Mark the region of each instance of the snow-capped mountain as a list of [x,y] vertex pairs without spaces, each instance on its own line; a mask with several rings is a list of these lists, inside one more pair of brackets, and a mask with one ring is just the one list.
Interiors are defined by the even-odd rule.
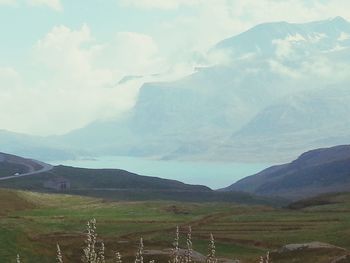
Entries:
[[[114,153],[150,155],[158,155],[169,158],[197,158],[228,159],[254,155],[265,156],[263,152],[271,146],[278,151],[280,145],[287,152],[291,147],[283,147],[280,141],[271,140],[298,131],[302,136],[296,137],[296,152],[300,152],[302,146],[308,147],[325,146],[318,145],[314,138],[310,139],[306,134],[318,131],[320,140],[324,141],[329,136],[335,136],[327,126],[339,119],[334,117],[345,113],[348,107],[341,107],[350,104],[350,97],[345,95],[350,66],[350,24],[341,17],[332,19],[304,24],[292,24],[284,22],[261,24],[239,35],[218,43],[210,52],[222,52],[229,58],[224,63],[200,70],[196,73],[178,81],[169,83],[149,83],[142,86],[136,106],[123,121],[96,124],[66,136],[89,142],[94,139],[99,150]],[[241,147],[246,141],[256,146]],[[335,85],[344,92],[333,91]],[[276,157],[274,152],[272,159]]]
[[300,52],[300,55],[308,55],[320,52],[328,52],[334,50],[345,48],[350,46],[350,23],[341,17],[337,17],[332,19],[302,24],[293,24],[285,22],[269,23],[259,25],[239,35],[222,41],[213,48],[212,52],[225,50],[233,57],[245,56],[248,54],[258,54],[267,57],[280,56],[289,57],[291,50]]
[[350,104],[350,97],[347,90],[350,77],[350,23],[340,17],[332,19],[302,24],[294,24],[283,22],[262,24],[236,36],[222,41],[210,50],[208,56],[218,53],[225,58],[216,65],[200,69],[196,73],[174,82],[144,84],[140,91],[135,107],[121,119],[105,122],[97,122],[59,138],[51,138],[60,143],[99,154],[153,155],[165,158],[196,158],[218,160],[226,159],[231,160],[254,159],[275,161],[290,159],[303,150],[329,145],[336,138],[337,143],[346,143],[350,135],[345,116]]

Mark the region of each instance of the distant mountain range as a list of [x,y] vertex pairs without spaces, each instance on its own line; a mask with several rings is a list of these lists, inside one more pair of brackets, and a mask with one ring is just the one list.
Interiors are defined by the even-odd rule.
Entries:
[[340,17],[332,19],[302,24],[294,24],[283,22],[262,24],[231,38],[224,40],[213,47],[208,53],[208,58],[215,58],[215,65],[199,69],[193,74],[177,81],[164,83],[145,83],[141,89],[136,103],[133,109],[121,118],[104,122],[98,121],[65,135],[42,138],[13,135],[0,132],[0,140],[3,151],[19,154],[23,154],[45,160],[54,159],[69,159],[79,156],[110,155],[151,156],[166,159],[192,159],[210,160],[276,162],[289,161],[299,153],[309,149],[349,143],[350,135],[350,123],[345,117],[350,108],[350,91],[349,87],[350,73],[350,23]]
[[0,130],[0,151],[22,156],[27,156],[34,159],[38,159],[47,161],[52,160],[60,160],[73,159],[81,154],[85,153],[74,148],[67,145],[59,145],[54,137],[48,137],[32,136],[24,134],[16,133],[3,130]]
[[310,197],[325,193],[350,192],[350,145],[344,145],[333,147],[314,150],[304,153],[297,159],[290,163],[274,166],[264,170],[257,174],[245,178],[222,190],[227,191],[241,191],[263,196],[278,196],[294,200]]

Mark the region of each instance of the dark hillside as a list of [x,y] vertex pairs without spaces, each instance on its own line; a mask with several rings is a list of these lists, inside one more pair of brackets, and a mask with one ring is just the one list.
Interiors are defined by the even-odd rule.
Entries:
[[255,175],[243,179],[222,190],[231,191],[243,191],[259,195],[268,196],[280,196],[292,199],[300,199],[315,196],[323,193],[344,192],[350,191],[350,145],[343,145],[330,148],[319,149],[307,152],[303,154],[297,159],[290,163],[269,168]]

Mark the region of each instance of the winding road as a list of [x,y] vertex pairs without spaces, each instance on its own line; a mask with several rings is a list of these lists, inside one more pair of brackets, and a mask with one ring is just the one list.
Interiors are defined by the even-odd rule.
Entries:
[[34,162],[42,167],[41,169],[35,170],[25,173],[17,175],[15,175],[4,177],[0,177],[0,181],[8,180],[22,177],[34,175],[39,174],[45,172],[47,172],[53,169],[53,166],[49,164],[45,163],[36,160],[32,160],[30,161]]

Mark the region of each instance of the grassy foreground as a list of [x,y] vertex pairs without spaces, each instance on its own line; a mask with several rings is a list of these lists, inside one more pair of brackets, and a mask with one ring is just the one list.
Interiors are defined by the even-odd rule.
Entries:
[[[133,260],[140,236],[144,238],[145,249],[157,250],[171,247],[176,226],[180,225],[180,231],[184,237],[188,226],[191,225],[193,230],[193,249],[206,255],[207,246],[210,233],[214,234],[216,240],[217,256],[231,259],[239,259],[243,262],[258,262],[258,258],[267,251],[279,248],[285,244],[315,241],[320,241],[350,249],[350,194],[342,195],[329,204],[320,206],[309,206],[301,210],[276,209],[264,206],[245,206],[226,203],[187,203],[165,202],[110,202],[99,199],[75,196],[43,194],[20,191],[0,190],[0,262],[15,262],[16,253],[20,253],[24,263],[41,262],[54,262],[56,243],[60,244],[66,262],[79,262],[83,245],[85,224],[91,218],[96,217],[99,237],[103,239],[105,243],[107,255],[111,257],[115,250],[121,251],[126,262]],[[185,245],[184,238],[181,244]],[[289,262],[281,260],[276,262]]]

